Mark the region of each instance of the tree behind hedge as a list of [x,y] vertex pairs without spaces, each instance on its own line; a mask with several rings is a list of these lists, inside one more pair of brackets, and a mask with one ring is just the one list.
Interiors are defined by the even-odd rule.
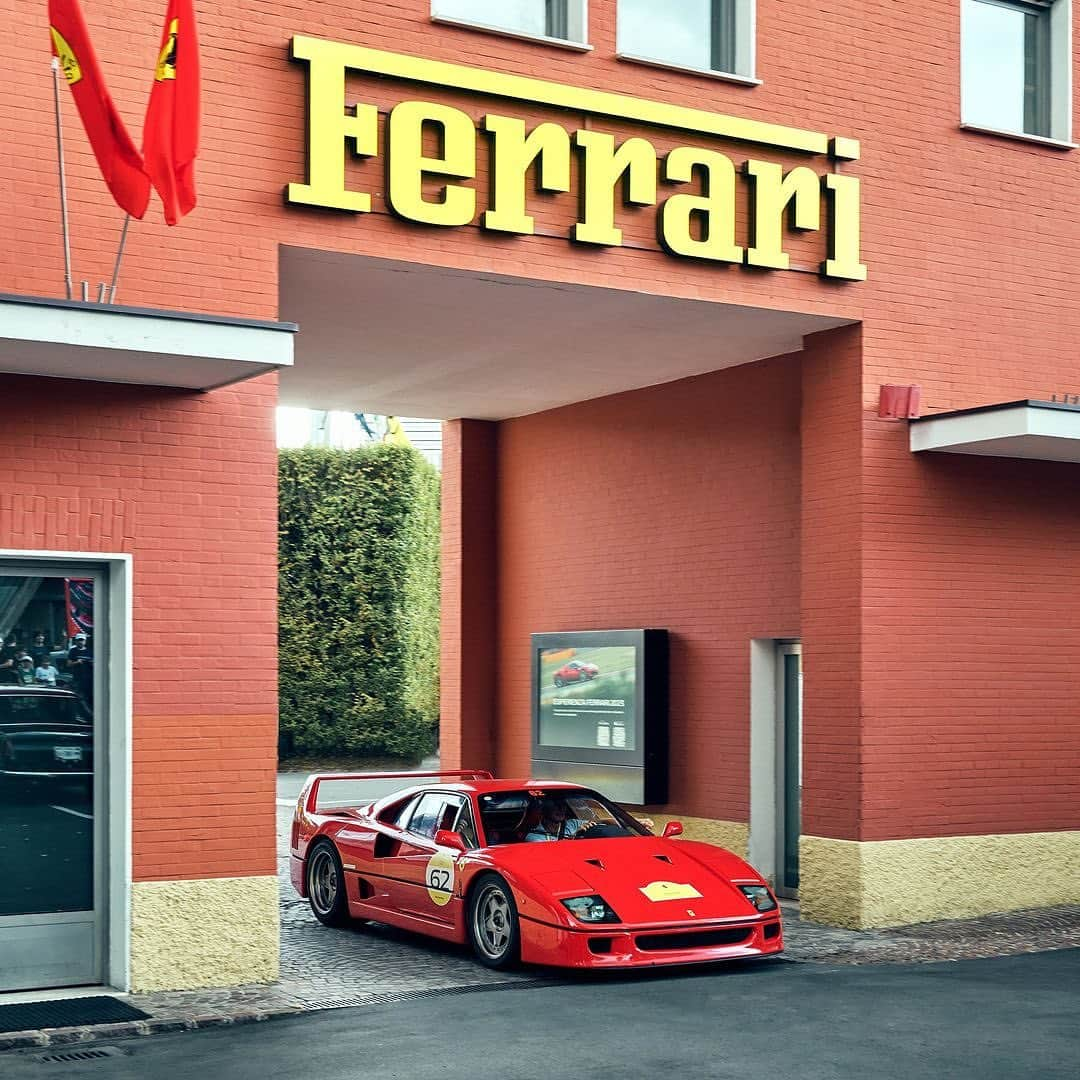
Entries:
[[279,452],[279,669],[281,742],[286,753],[419,756],[434,748],[438,719],[439,577],[439,475],[413,448],[381,445],[348,451],[308,448]]

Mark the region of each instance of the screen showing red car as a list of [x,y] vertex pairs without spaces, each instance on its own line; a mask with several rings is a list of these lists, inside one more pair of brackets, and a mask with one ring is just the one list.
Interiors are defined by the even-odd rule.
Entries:
[[542,744],[572,747],[635,750],[634,704],[637,650],[632,644],[589,648],[540,649],[539,710],[539,740]]

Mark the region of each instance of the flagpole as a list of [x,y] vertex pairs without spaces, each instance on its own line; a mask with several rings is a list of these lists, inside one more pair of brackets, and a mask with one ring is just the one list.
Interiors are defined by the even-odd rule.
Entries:
[[120,238],[117,256],[114,266],[111,284],[109,291],[108,300],[110,304],[114,303],[117,290],[118,278],[122,259],[124,254],[128,230],[131,220],[131,215],[126,213]]
[[55,55],[52,60],[55,117],[60,191],[65,273],[66,299],[72,300],[72,276],[65,163],[64,158],[59,81],[60,71],[60,61]]

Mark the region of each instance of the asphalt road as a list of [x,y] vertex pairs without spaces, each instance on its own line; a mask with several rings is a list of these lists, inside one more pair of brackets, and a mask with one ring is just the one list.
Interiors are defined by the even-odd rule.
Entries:
[[3,1080],[49,1080],[54,1077],[121,1080],[266,1080],[427,1080],[655,1080],[664,1077],[752,1080],[760,1078],[913,1080],[917,1078],[1075,1080],[1080,1050],[1080,949],[937,965],[842,967],[784,964],[721,967],[706,973],[651,972],[634,977],[576,979],[522,989],[422,997],[230,1029],[222,1028],[122,1043],[130,1055],[74,1064],[46,1065],[14,1053],[3,1057]]

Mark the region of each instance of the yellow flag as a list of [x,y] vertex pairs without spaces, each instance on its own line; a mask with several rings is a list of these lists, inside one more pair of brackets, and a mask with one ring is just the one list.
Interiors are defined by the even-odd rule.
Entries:
[[383,438],[383,442],[388,444],[404,446],[412,446],[411,442],[401,425],[400,421],[395,416],[388,416],[386,431]]

